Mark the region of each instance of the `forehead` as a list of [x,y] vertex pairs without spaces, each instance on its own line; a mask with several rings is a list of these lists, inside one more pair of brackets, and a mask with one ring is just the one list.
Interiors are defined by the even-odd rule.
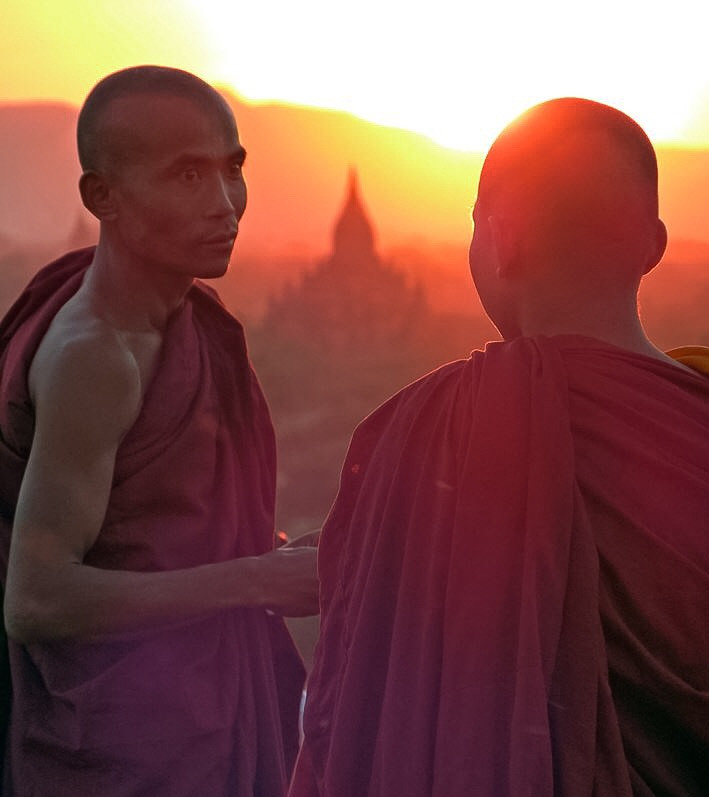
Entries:
[[184,151],[195,151],[217,154],[235,149],[239,146],[238,132],[233,117],[226,107],[221,108],[215,103],[212,108],[191,98],[168,94],[141,93],[119,97],[113,100],[102,115],[100,126],[104,140],[120,159],[146,158],[161,160]]

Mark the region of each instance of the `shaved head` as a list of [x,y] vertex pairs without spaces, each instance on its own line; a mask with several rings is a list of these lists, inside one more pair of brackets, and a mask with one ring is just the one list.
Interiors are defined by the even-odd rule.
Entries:
[[543,244],[563,249],[567,255],[574,247],[581,249],[634,241],[645,232],[653,232],[658,216],[657,162],[651,142],[638,124],[615,108],[585,99],[559,98],[535,106],[520,116],[501,133],[492,146],[484,163],[479,184],[478,201],[487,213],[498,213],[533,232]]
[[521,334],[558,334],[560,330],[591,333],[609,341],[609,328],[596,325],[597,319],[613,317],[617,327],[638,330],[637,291],[641,278],[661,260],[667,241],[666,229],[658,215],[658,172],[654,148],[637,122],[615,108],[586,99],[558,98],[534,106],[507,126],[493,143],[483,165],[473,217],[475,224],[469,254],[471,272],[485,309],[506,338]]
[[130,130],[124,129],[112,117],[110,112],[116,101],[126,98],[144,96],[148,101],[151,96],[174,96],[186,99],[202,109],[229,132],[236,130],[232,112],[222,95],[207,83],[189,72],[169,67],[146,65],[129,68],[110,74],[99,82],[88,95],[79,114],[77,129],[77,141],[79,158],[83,171],[100,171],[117,166],[131,156],[131,141]]

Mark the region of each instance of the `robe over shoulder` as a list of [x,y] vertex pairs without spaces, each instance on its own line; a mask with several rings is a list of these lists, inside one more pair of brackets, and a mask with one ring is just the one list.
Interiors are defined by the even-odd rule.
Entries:
[[[227,610],[159,629],[88,643],[63,641],[25,646],[9,641],[13,689],[5,794],[18,795],[51,794],[56,797],[90,794],[112,797],[126,795],[282,797],[297,749],[297,714],[304,671],[282,620],[257,609]],[[160,358],[139,416],[118,450],[110,499],[102,529],[84,562],[99,568],[144,571],[171,570],[264,553],[274,545],[275,443],[269,412],[248,358],[242,329],[209,288],[196,282],[169,321]],[[15,503],[33,437],[34,415],[27,389],[27,372],[35,352],[55,313],[78,288],[94,253],[86,249],[64,257],[40,271],[0,325],[0,558],[4,583]]]
[[344,464],[338,496],[322,533],[319,554],[322,622],[305,711],[305,738],[291,788],[290,797],[604,797],[709,794],[709,378],[581,336],[563,336],[492,343],[466,360],[448,364],[401,391],[358,426]]

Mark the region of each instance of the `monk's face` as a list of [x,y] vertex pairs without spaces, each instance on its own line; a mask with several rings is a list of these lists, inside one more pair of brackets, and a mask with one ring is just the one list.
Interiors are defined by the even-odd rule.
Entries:
[[115,100],[107,110],[104,127],[111,158],[107,168],[115,209],[112,221],[113,240],[136,266],[178,275],[206,278],[220,276],[226,271],[242,215],[246,206],[246,189],[242,169],[245,153],[239,141],[236,126],[227,110],[210,112],[190,99],[177,96],[155,94],[123,97]]

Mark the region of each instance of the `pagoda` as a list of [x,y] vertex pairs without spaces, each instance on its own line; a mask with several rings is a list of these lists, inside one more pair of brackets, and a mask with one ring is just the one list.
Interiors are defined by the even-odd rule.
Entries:
[[404,274],[383,261],[377,252],[374,229],[361,198],[358,177],[354,169],[349,171],[344,203],[333,227],[331,251],[313,270],[304,274],[298,284],[287,287],[278,299],[272,300],[265,323],[273,330],[295,341],[314,343],[320,348],[352,352],[390,343],[394,345],[409,337],[428,309],[421,286],[410,287]]

